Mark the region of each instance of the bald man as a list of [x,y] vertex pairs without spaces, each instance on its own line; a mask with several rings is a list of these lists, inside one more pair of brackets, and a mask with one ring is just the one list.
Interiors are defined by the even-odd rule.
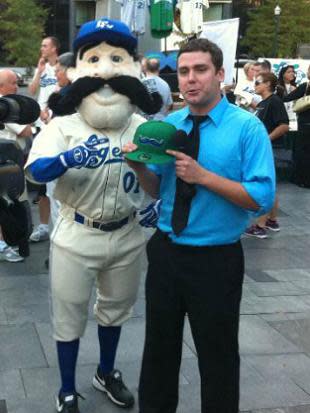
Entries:
[[[4,123],[4,129],[0,129],[0,139],[7,139],[15,141],[19,144],[22,149],[26,148],[25,147],[25,138],[31,137],[32,135],[31,125],[21,125],[13,123]],[[17,81],[17,76],[12,70],[4,69],[0,71],[0,96],[3,96],[11,94],[16,94],[18,90]],[[24,258],[13,248],[9,247],[8,246],[3,239],[1,229],[0,227],[0,261],[3,260],[10,262],[18,262],[23,261]],[[26,192],[22,196],[21,200],[27,199]]]
[[163,104],[159,112],[153,115],[143,115],[149,120],[163,120],[167,116],[168,112],[172,109],[173,103],[170,87],[166,81],[159,77],[160,63],[158,59],[154,58],[147,59],[145,64],[146,76],[142,81],[149,90],[151,92],[157,92],[162,96]]
[[[32,136],[31,125],[20,125],[13,123],[6,123],[4,129],[0,131],[0,138],[11,139],[17,141],[20,145],[23,150],[25,143],[19,138],[26,138]],[[0,70],[0,96],[4,96],[10,94],[16,94],[18,90],[17,80],[17,76],[12,70],[6,69]]]

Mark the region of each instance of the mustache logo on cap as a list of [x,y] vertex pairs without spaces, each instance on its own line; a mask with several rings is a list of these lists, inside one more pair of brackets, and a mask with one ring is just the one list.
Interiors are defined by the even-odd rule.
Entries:
[[152,138],[145,136],[140,136],[139,138],[139,142],[143,144],[150,145],[155,147],[159,147],[163,145],[164,144],[164,140],[162,139],[158,139]]

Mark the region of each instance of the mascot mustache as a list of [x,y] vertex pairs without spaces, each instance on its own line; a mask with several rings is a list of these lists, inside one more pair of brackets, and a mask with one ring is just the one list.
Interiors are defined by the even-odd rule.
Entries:
[[88,76],[78,79],[70,85],[66,87],[64,92],[56,92],[51,95],[48,101],[48,105],[55,115],[66,115],[74,113],[75,110],[80,104],[84,98],[100,89],[106,84],[110,86],[115,92],[126,96],[129,98],[131,103],[147,114],[155,114],[161,109],[163,102],[159,93],[157,92],[150,93],[147,88],[143,85],[139,79],[129,76],[121,76],[105,79],[98,77],[93,77]]

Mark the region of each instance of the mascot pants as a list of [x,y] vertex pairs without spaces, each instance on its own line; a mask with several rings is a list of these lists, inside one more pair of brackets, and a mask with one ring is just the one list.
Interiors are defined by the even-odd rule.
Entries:
[[50,265],[53,335],[56,341],[71,341],[80,337],[84,334],[88,317],[88,308],[94,282],[96,286],[96,302],[94,306],[94,313],[99,325],[106,326],[118,326],[123,324],[131,315],[138,291],[142,267],[145,238],[139,224],[134,220],[121,228],[110,232],[104,232],[98,229],[88,227],[60,216],[55,226],[51,239]]

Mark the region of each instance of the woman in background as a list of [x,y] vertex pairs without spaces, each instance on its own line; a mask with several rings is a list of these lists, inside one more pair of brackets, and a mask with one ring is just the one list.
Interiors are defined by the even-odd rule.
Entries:
[[[297,185],[304,187],[310,188],[310,108],[297,114],[297,121],[298,135],[294,145],[294,180]],[[283,98],[283,102],[290,102],[299,99],[306,95],[310,95],[310,64],[307,73],[308,81],[299,85],[296,89]]]
[[[293,65],[289,65],[282,67],[279,73],[278,78],[278,85],[280,86],[278,89],[278,94],[282,99],[296,89],[297,85],[296,84],[296,76],[295,69]],[[286,102],[285,107],[287,111],[290,123],[290,130],[297,130],[297,119],[296,114],[293,110],[293,102]]]
[[[262,97],[261,103],[258,103],[255,115],[264,123],[272,143],[276,141],[287,133],[289,129],[289,119],[284,105],[280,97],[278,97],[275,93],[278,81],[277,77],[272,73],[261,73],[257,78],[255,82],[255,93]],[[246,230],[245,235],[263,239],[263,238],[267,238],[267,230],[275,231],[279,231],[280,227],[277,218],[277,213],[279,205],[278,199],[276,198],[273,208],[268,214],[262,216],[250,227]]]

